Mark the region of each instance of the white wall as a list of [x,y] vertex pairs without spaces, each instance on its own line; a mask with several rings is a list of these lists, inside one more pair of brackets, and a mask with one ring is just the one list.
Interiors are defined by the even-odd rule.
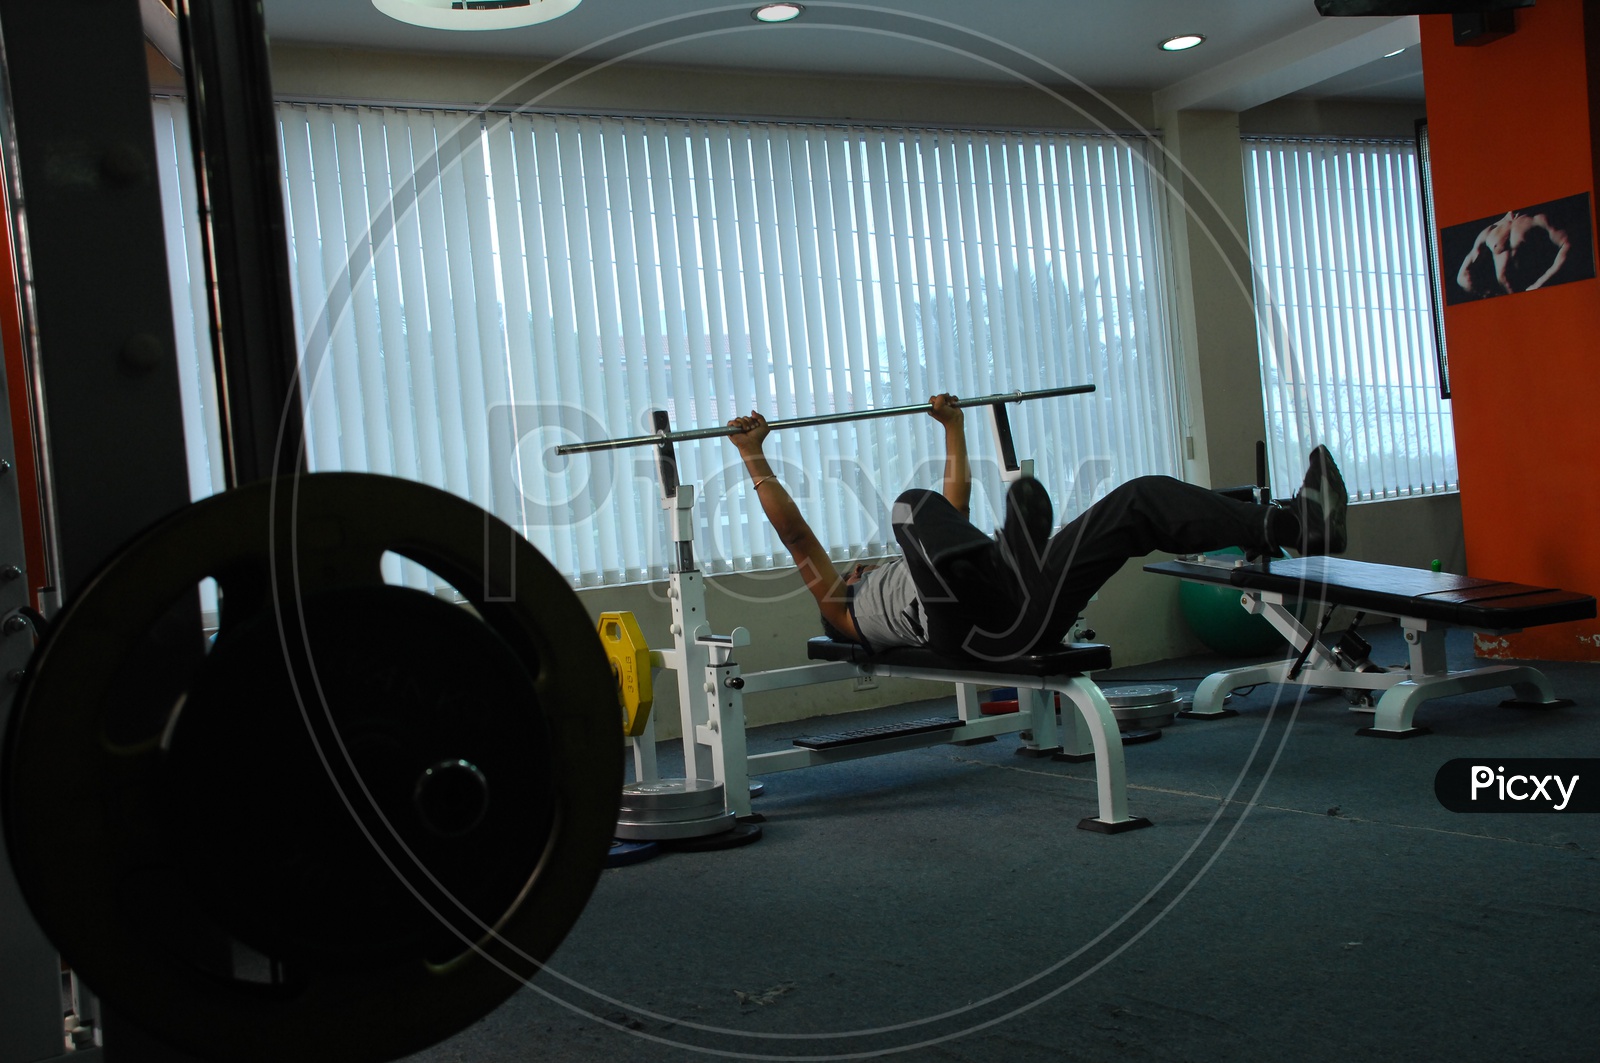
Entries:
[[512,106],[651,114],[805,118],[972,126],[1128,130],[1152,121],[1148,96],[1112,92],[1097,100],[1075,90],[1056,92],[1028,88],[885,79],[746,74],[735,75],[680,67],[616,66],[597,68],[562,67],[560,91],[545,92],[552,79],[541,74],[542,60],[470,59],[452,56],[381,53],[280,45],[272,50],[273,90],[280,95],[346,100]]

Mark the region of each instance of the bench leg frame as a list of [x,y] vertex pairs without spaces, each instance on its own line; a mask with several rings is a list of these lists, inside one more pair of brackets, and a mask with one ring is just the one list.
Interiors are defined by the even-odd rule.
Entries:
[[[1061,691],[1077,710],[1073,723],[1075,736],[1087,735],[1095,758],[1100,816],[1079,820],[1078,828],[1103,833],[1114,834],[1151,826],[1147,818],[1130,816],[1127,811],[1125,758],[1119,725],[1107,700],[1098,685],[1083,677],[1075,677]],[[1053,718],[1055,714],[1053,698],[1048,698],[1048,715]]]
[[[1537,669],[1523,665],[1493,665],[1451,672],[1446,661],[1445,635],[1452,625],[1395,615],[1402,626],[1410,657],[1407,667],[1369,671],[1338,658],[1318,640],[1298,673],[1291,675],[1295,662],[1287,660],[1217,672],[1204,679],[1195,692],[1193,709],[1185,713],[1186,718],[1217,718],[1233,714],[1221,706],[1229,690],[1265,683],[1380,691],[1372,724],[1357,731],[1360,735],[1403,739],[1428,734],[1430,729],[1414,725],[1416,710],[1428,700],[1509,686],[1517,696],[1504,704],[1525,707],[1557,707],[1571,702],[1556,697],[1546,677]],[[1315,636],[1288,607],[1280,593],[1246,591],[1241,598],[1246,610],[1264,615],[1293,645],[1303,647]]]
[[[1027,708],[1011,716],[982,717],[972,677],[924,669],[873,667],[868,674],[883,678],[905,678],[956,684],[958,713],[965,725],[953,730],[826,749],[800,747],[750,755],[744,745],[742,693],[799,684],[805,677],[773,683],[766,672],[740,676],[736,662],[710,665],[705,686],[716,690],[711,724],[697,729],[698,744],[716,751],[711,758],[714,777],[725,784],[728,806],[742,816],[750,814],[748,782],[754,776],[911,749],[970,741],[1031,728],[1030,748],[1047,756],[1061,749],[1055,702],[1057,692],[1077,709],[1074,724],[1092,749],[1096,767],[1097,815],[1079,821],[1079,828],[1112,835],[1151,825],[1148,819],[1128,814],[1125,758],[1117,721],[1099,686],[1086,676],[982,675],[983,686],[1015,686]],[[816,681],[838,680],[841,664],[800,667],[793,672],[814,671]]]
[[[686,776],[723,783],[726,807],[742,819],[756,820],[751,805],[751,780],[755,776],[819,764],[935,745],[969,741],[1032,728],[1028,749],[1041,756],[1061,752],[1054,694],[1059,693],[1079,709],[1072,733],[1091,745],[1096,764],[1098,815],[1081,821],[1081,828],[1113,834],[1149,825],[1149,820],[1128,815],[1124,753],[1117,721],[1098,686],[1084,675],[1046,676],[959,673],[945,670],[823,662],[745,675],[733,657],[736,647],[749,644],[748,634],[737,628],[732,636],[710,636],[702,574],[693,570],[672,573],[669,584],[675,646],[651,653],[651,668],[673,670],[678,690]],[[842,680],[862,675],[923,680],[955,685],[961,728],[825,750],[802,747],[751,755],[747,743],[743,694]],[[978,686],[1013,686],[1027,699],[1027,711],[1008,717],[982,717],[977,697]],[[636,779],[656,778],[654,721],[634,743]]]

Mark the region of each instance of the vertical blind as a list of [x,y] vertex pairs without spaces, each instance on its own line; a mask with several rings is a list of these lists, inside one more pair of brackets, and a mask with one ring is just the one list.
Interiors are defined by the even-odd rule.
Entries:
[[196,500],[222,490],[226,486],[221,457],[219,412],[215,400],[215,374],[207,313],[206,279],[200,231],[196,222],[199,207],[188,120],[182,100],[160,97],[154,101],[154,126],[170,288],[172,294],[176,345],[191,494]]
[[[651,432],[651,410],[666,409],[675,429],[718,424],[753,408],[778,418],[907,404],[946,390],[965,396],[1093,382],[1096,393],[1009,407],[1020,455],[1035,458],[1062,511],[1080,508],[1111,480],[1179,469],[1177,419],[1155,197],[1143,147],[1108,136],[972,132],[663,119],[480,113],[281,103],[278,107],[304,374],[310,468],[370,470],[431,483],[476,502],[516,526],[580,587],[662,578],[672,557],[650,449],[558,457],[559,443]],[[835,558],[893,552],[890,503],[907,485],[937,486],[944,453],[932,419],[915,416],[774,432],[766,447],[775,467]],[[758,570],[790,563],[723,439],[678,444],[681,481],[697,486],[696,550],[709,572]],[[968,413],[975,471],[974,520],[998,524],[1000,483],[985,412]]]
[[[158,98],[152,102],[159,188],[162,199],[169,286],[172,296],[175,344],[191,497],[196,500],[223,490],[226,485],[222,460],[220,415],[216,399],[216,382],[207,310],[206,277],[198,218],[199,202],[186,107],[180,99]],[[199,586],[200,606],[207,623],[215,623],[218,615],[218,595],[215,581],[207,578]]]
[[1439,493],[1457,489],[1457,464],[1449,402],[1440,395],[1415,143],[1264,140],[1247,145],[1248,209],[1272,482],[1277,493],[1294,491],[1310,448],[1325,442],[1336,455],[1355,500],[1372,500]]

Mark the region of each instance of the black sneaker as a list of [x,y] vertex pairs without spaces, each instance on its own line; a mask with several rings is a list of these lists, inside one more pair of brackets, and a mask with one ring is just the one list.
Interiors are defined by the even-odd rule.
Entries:
[[1348,491],[1332,455],[1324,445],[1319,445],[1311,454],[1309,466],[1300,489],[1289,502],[1301,523],[1300,552],[1304,555],[1338,554],[1344,552],[1347,544],[1346,514],[1348,505]]
[[1037,571],[1042,562],[1050,537],[1054,529],[1052,501],[1046,488],[1035,478],[1023,477],[1013,482],[1007,493],[1005,520],[1000,539],[1006,554],[1020,573]]

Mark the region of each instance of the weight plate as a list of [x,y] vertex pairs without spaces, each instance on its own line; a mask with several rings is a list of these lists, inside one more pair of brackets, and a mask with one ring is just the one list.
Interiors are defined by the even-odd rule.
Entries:
[[1102,692],[1112,709],[1143,708],[1162,706],[1181,701],[1181,696],[1177,687],[1153,684],[1141,684],[1106,687],[1102,687]]
[[1135,709],[1133,710],[1114,710],[1120,731],[1124,733],[1125,742],[1128,733],[1166,727],[1172,723],[1175,717],[1175,712],[1157,713],[1153,714],[1147,709]]
[[613,841],[605,862],[606,868],[615,868],[629,866],[646,861],[661,854],[661,846],[655,842],[633,842],[618,839]]
[[631,783],[623,787],[620,803],[623,808],[641,810],[722,808],[725,804],[723,784],[712,780],[692,779],[659,779],[645,782]]
[[[503,639],[464,609],[417,590],[377,585],[306,594],[298,612],[310,654],[284,642],[270,610],[227,626],[168,722],[162,738],[163,822],[178,863],[206,912],[252,950],[285,962],[321,966],[381,966],[415,956],[445,963],[513,907],[544,849],[555,813],[548,737],[534,681]],[[296,679],[314,682],[316,707],[306,720],[296,709]],[[425,630],[430,657],[449,666],[418,666],[413,639]],[[390,869],[411,865],[423,871],[425,903],[417,882]],[[354,802],[355,816],[346,813],[344,797],[365,797]]]
[[709,807],[684,809],[633,809],[624,805],[619,810],[619,820],[642,824],[668,824],[700,821],[723,813],[724,808],[721,804]]
[[741,822],[730,829],[716,834],[695,838],[680,839],[661,843],[664,848],[674,852],[702,852],[717,851],[745,846],[753,843],[762,837],[762,828],[759,824]]
[[[622,783],[620,708],[610,670],[588,615],[563,576],[509,526],[462,499],[419,484],[363,473],[324,473],[255,484],[194,503],[141,534],[87,581],[52,624],[19,691],[5,748],[4,812],[12,862],[24,899],[69,964],[125,1020],[193,1056],[273,1063],[287,1059],[390,1060],[414,1053],[480,1020],[538,971],[584,908],[610,850]],[[215,578],[223,600],[220,632],[211,653],[193,630],[190,675],[150,674],[142,642],[203,579]],[[412,559],[463,593],[471,610],[382,583],[385,553]],[[226,957],[252,954],[274,962],[237,966]],[[350,1015],[370,1013],[384,1021],[352,1025]],[[256,967],[279,972],[270,985],[253,975]]]
[[705,836],[729,830],[735,825],[737,817],[733,811],[729,810],[705,818],[672,823],[658,823],[630,821],[619,819],[615,827],[615,837],[628,840],[673,840]]

